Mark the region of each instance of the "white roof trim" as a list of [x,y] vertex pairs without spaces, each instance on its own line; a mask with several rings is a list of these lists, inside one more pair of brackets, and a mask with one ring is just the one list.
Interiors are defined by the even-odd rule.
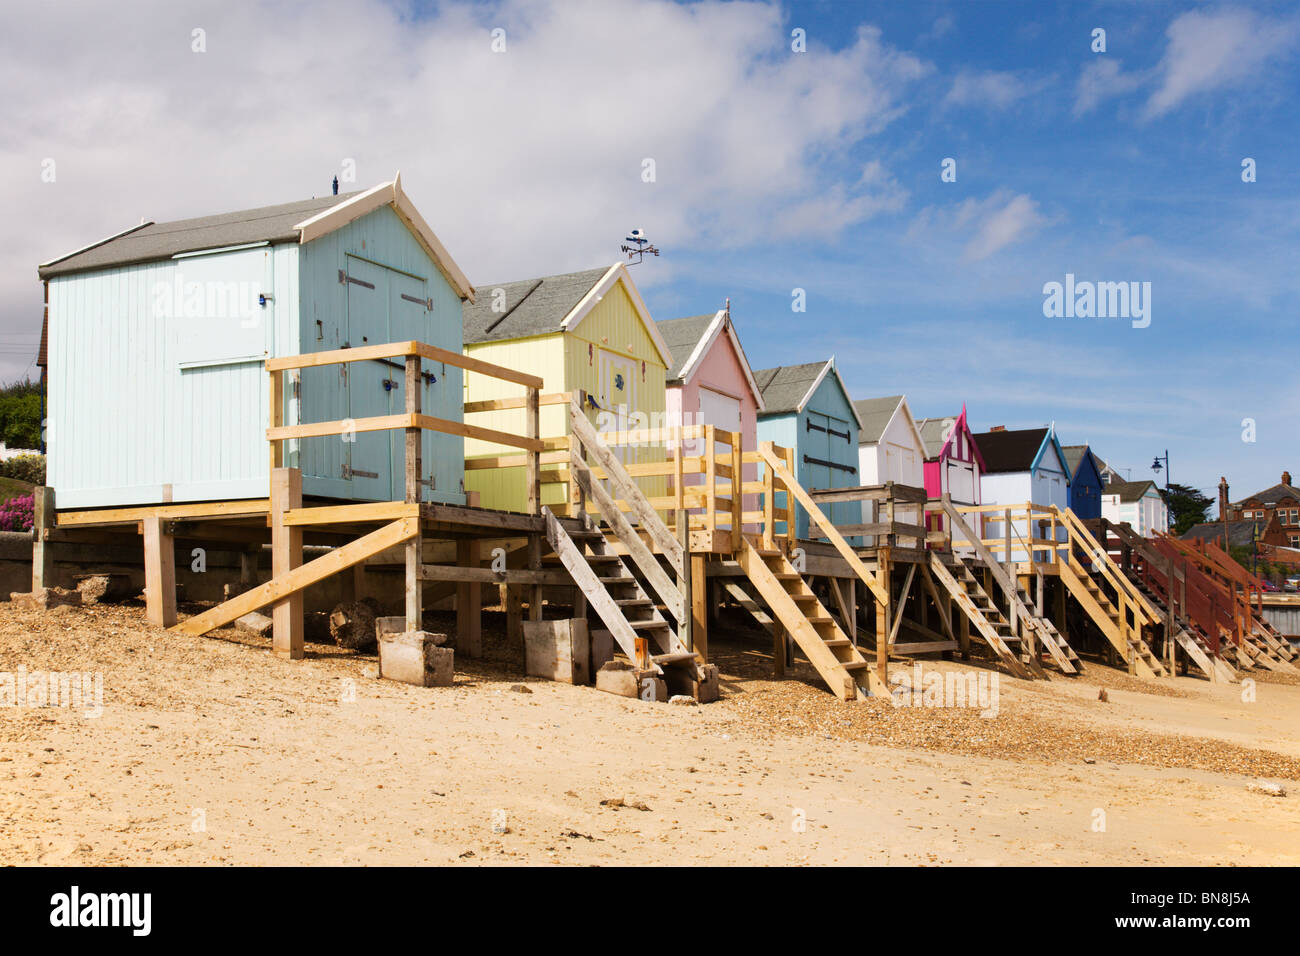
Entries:
[[643,326],[656,348],[666,368],[671,368],[672,362],[671,352],[651,316],[623,263],[619,261],[614,263],[601,278],[580,300],[561,323],[560,329],[567,332],[573,331],[613,287],[621,281]]
[[688,383],[699,370],[698,365],[724,329],[731,343],[743,372],[749,389],[755,400],[757,412],[763,412],[766,407],[746,356],[734,328],[734,323],[728,320],[726,309],[720,309],[695,347],[680,374],[683,386]]
[[699,339],[689,357],[683,366],[680,374],[683,384],[688,383],[692,375],[697,370],[696,366],[721,332],[725,318],[725,310],[718,310],[703,336]]
[[380,184],[299,223],[294,228],[298,230],[301,245],[328,234],[385,205],[390,205],[416,237],[444,277],[462,299],[474,300],[475,291],[468,280],[402,189],[399,172],[394,180]]
[[107,237],[45,262],[39,264],[38,268],[46,268],[75,256],[103,245],[153,224],[153,220],[142,220],[139,224],[125,229]]
[[862,421],[858,412],[854,405],[850,394],[835,365],[834,355],[825,364],[817,377],[796,408],[797,412],[802,413],[811,398],[826,376],[828,371],[833,372],[849,407],[859,428],[862,429]]
[[[882,438],[888,431],[893,422],[898,416],[900,409],[906,409],[906,418],[916,443],[916,447],[920,449],[924,458],[926,446],[915,420],[906,401],[905,395],[900,395],[899,400],[881,432]],[[860,441],[860,447],[871,447],[879,445],[880,439],[872,441]]]

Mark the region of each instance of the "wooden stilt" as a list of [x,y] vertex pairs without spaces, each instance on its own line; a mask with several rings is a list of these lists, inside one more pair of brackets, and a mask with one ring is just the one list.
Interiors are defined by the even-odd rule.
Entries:
[[[277,579],[302,565],[302,526],[289,526],[284,523],[285,511],[302,507],[301,470],[294,468],[275,468],[271,477],[270,513],[272,532],[272,579]],[[280,657],[294,660],[304,658],[304,628],[303,597],[300,590],[273,605],[273,652]]]
[[144,549],[147,620],[156,626],[170,627],[176,623],[176,589],[174,539],[164,528],[162,518],[155,515],[144,518],[142,522]]
[[[883,601],[877,596],[876,617],[876,667],[877,675],[881,682],[888,684],[887,670],[889,651],[891,606],[888,600]],[[878,548],[877,557],[877,580],[886,599],[892,597],[891,584],[890,552],[888,547]]]
[[691,554],[689,558],[691,565],[691,628],[692,648],[704,662],[708,663],[708,644],[709,614],[707,606],[708,585],[706,555],[702,554]]
[[788,640],[785,628],[779,620],[773,620],[773,668],[774,678],[779,680],[785,678],[788,650]]
[[408,632],[423,630],[423,580],[421,574],[421,569],[423,562],[423,535],[417,534],[405,543],[405,604],[406,628]]
[[53,551],[47,532],[55,526],[54,488],[46,486],[41,486],[34,489],[33,494],[34,500],[32,590],[36,591],[54,585],[54,572]]
[[[456,586],[456,610],[457,620],[456,651],[464,656],[473,658],[482,656],[482,641],[481,622],[482,618],[481,583],[459,582]],[[480,542],[471,540],[462,540],[457,543],[457,566],[477,568],[480,563]]]

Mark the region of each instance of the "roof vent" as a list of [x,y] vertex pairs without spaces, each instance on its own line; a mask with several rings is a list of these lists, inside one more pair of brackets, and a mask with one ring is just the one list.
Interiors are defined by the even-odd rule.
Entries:
[[339,181],[337,176],[334,176],[332,183],[332,195],[338,195],[339,189]]

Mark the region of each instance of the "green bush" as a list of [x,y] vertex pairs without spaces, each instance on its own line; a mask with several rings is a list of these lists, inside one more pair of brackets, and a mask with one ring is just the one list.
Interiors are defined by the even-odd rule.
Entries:
[[0,386],[0,439],[8,448],[39,448],[41,439],[41,396],[39,384],[28,381],[22,381]]
[[0,462],[0,477],[13,478],[28,482],[34,485],[45,485],[46,459],[44,455],[22,455]]

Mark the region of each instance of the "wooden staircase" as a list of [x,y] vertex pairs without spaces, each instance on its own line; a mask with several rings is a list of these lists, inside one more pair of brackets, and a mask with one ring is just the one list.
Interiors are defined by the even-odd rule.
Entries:
[[1021,638],[1013,634],[1011,624],[980,584],[976,576],[963,558],[956,554],[950,555],[955,571],[950,572],[938,552],[930,552],[930,569],[934,577],[949,593],[993,652],[1012,675],[1024,679],[1030,679],[1034,676],[1010,645],[1021,643]]
[[[665,665],[687,666],[694,678],[699,676],[697,655],[685,646],[672,623],[665,618],[655,601],[646,592],[623,556],[616,553],[604,535],[584,513],[584,531],[567,532],[548,507],[543,507],[548,541],[567,571],[628,659],[640,668],[660,674]],[[638,647],[638,638],[645,638],[657,645],[658,654]]]
[[1141,638],[1140,624],[1131,626],[1093,577],[1071,557],[1070,561],[1063,559],[1059,563],[1059,576],[1071,594],[1126,663],[1133,667],[1138,676],[1153,678],[1166,675],[1165,667]]
[[[985,569],[1002,589],[1008,607],[1020,626],[1019,635],[1030,633],[1062,672],[1068,675],[1078,674],[1084,666],[1066,639],[1049,619],[1036,613],[1026,592],[996,559],[946,496],[942,505],[957,540],[964,540],[972,550],[970,557],[952,554],[959,567],[959,573],[952,581],[973,596],[972,584],[983,597],[983,601],[963,602],[954,594],[963,609],[973,603],[978,616],[967,615],[978,628],[980,624],[978,617],[986,615],[982,603],[994,604],[982,587],[973,570],[978,567]],[[1031,643],[1015,637],[1020,646],[1020,659],[1033,673],[1042,674],[1041,662]],[[1008,634],[1015,632],[1006,616],[998,612]]]
[[[1141,594],[1083,523],[1069,508],[1057,512],[1070,537],[1065,555],[1057,557],[1059,576],[1069,592],[1136,675],[1146,677],[1168,676],[1166,668],[1144,639],[1143,625],[1158,623]],[[1117,594],[1113,601],[1094,577],[1094,569],[1098,578],[1110,585]]]
[[742,547],[735,557],[772,613],[799,647],[833,693],[845,700],[863,699],[873,695],[889,696],[888,687],[861,652],[839,626],[782,550],[758,549],[747,539],[742,539]]

